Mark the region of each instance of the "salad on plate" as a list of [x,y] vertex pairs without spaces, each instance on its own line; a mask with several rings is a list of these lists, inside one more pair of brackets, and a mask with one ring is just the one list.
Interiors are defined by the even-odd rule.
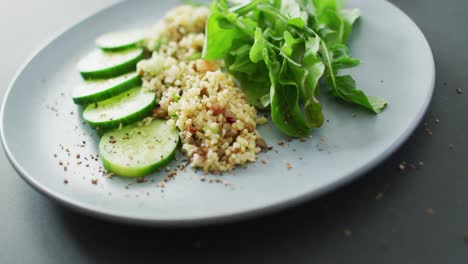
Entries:
[[359,9],[344,9],[340,0],[269,0],[237,1],[215,0],[210,7],[199,5],[183,5],[169,11],[164,18],[149,30],[134,30],[104,34],[96,39],[96,49],[80,61],[78,69],[85,81],[83,85],[75,88],[72,101],[84,107],[83,119],[100,133],[99,153],[105,168],[110,172],[123,177],[142,177],[162,168],[172,160],[179,148],[189,159],[190,165],[210,173],[220,173],[231,170],[240,165],[256,161],[258,152],[270,149],[256,127],[271,121],[285,135],[295,138],[306,138],[324,123],[323,106],[318,98],[320,93],[340,99],[378,114],[385,108],[386,101],[378,97],[366,95],[350,75],[339,74],[341,70],[358,66],[361,61],[352,57],[346,44],[352,32],[353,25],[360,15]]

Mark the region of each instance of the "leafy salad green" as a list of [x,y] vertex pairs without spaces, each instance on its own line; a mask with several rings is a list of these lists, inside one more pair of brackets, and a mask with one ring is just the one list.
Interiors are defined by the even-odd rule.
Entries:
[[352,32],[353,23],[360,17],[359,9],[345,10],[340,0],[255,0],[237,4],[227,0],[215,0],[211,6],[211,13],[207,21],[205,46],[203,52],[203,59],[214,60],[224,59],[227,71],[236,78],[245,93],[250,104],[262,109],[270,109],[273,122],[284,134],[295,137],[301,137],[310,133],[313,128],[320,127],[324,121],[322,105],[317,98],[322,87],[328,87],[333,96],[368,109],[375,113],[380,113],[386,105],[386,101],[380,98],[367,95],[356,87],[356,83],[350,75],[339,75],[340,70],[354,67],[360,64],[359,60],[351,57],[346,43]]

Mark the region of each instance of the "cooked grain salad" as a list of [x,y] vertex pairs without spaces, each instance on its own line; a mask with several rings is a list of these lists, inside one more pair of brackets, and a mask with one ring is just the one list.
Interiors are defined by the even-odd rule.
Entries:
[[159,101],[158,106],[155,110],[153,116],[159,118],[168,118],[168,123],[178,128],[182,145],[182,151],[191,159],[191,166],[201,168],[206,172],[214,173],[233,170],[234,166],[256,161],[256,156],[266,145],[256,128],[258,124],[266,122],[266,118],[257,118],[256,109],[247,102],[245,95],[230,75],[222,71],[222,61],[207,61],[200,59],[205,37],[204,32],[206,21],[209,14],[209,9],[205,7],[181,6],[170,11],[162,21],[155,25],[146,43],[146,48],[153,52],[151,58],[138,63],[138,72],[142,79],[144,88],[155,92]]

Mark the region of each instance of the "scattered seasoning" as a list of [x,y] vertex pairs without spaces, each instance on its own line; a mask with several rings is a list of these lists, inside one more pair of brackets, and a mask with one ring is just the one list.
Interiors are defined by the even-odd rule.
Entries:
[[345,229],[344,231],[344,235],[348,237],[352,236],[352,232],[353,234],[352,230],[348,229]]
[[[109,139],[109,143],[111,144],[115,144],[117,142],[114,137],[115,136],[110,136]],[[91,155],[92,160],[93,158],[93,156]]]
[[264,159],[262,159],[261,162],[263,164],[268,164],[268,161]]
[[299,141],[301,142],[305,142],[308,140],[305,138],[300,138]]
[[405,164],[405,162],[402,163],[398,165],[400,166],[398,168],[401,170],[399,171],[404,171],[406,169]]
[[57,154],[52,155],[55,157],[53,158],[57,158]]
[[453,144],[449,144],[449,149],[454,149],[454,145]]
[[380,80],[380,83],[383,84],[384,82],[384,80]]
[[193,242],[193,247],[198,249],[201,248],[201,241],[197,240],[198,241]]
[[64,184],[68,184],[68,180],[65,179],[64,182]]
[[431,129],[426,127],[425,130],[425,131],[428,136],[432,136],[433,133]]
[[[92,179],[91,182],[93,185],[97,185],[98,183],[98,179]],[[128,186],[127,187],[128,189]]]
[[297,159],[302,160],[303,160],[303,157],[300,157]]
[[167,177],[172,178],[175,176],[176,176],[177,172],[175,170],[170,172],[167,174]]
[[324,142],[325,141],[328,139],[324,136],[323,135],[320,139],[320,141]]
[[434,215],[435,212],[432,208],[429,208],[425,209],[426,216],[427,215]]
[[140,183],[144,183],[148,181],[146,177],[138,177],[136,181],[138,182],[136,183],[142,184]]
[[104,177],[109,179],[113,179],[112,178],[114,175],[114,173],[110,172],[106,174],[105,175]]
[[63,164],[63,162],[61,161],[59,161],[59,165],[62,166]]
[[282,146],[286,144],[285,143],[284,141],[280,141],[279,140],[278,145]]
[[64,166],[64,171],[66,172],[68,168],[66,167],[68,166]]
[[80,154],[77,154],[76,157],[78,159],[80,159],[81,155],[80,157]]
[[375,199],[377,200],[381,200],[383,198],[384,194],[381,192],[380,192],[376,195]]
[[456,89],[457,94],[461,94],[464,92],[459,88]]
[[203,182],[207,181],[206,180],[206,177],[202,177],[199,179]]
[[352,116],[353,117],[357,117],[357,114],[353,113]]
[[287,164],[287,169],[290,170],[293,168],[292,164],[288,162],[287,162],[286,166]]

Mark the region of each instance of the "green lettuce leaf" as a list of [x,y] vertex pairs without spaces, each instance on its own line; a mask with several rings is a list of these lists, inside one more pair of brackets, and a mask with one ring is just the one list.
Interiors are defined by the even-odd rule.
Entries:
[[358,66],[361,61],[352,57],[346,44],[355,23],[360,16],[359,9],[345,10],[341,0],[257,0],[232,3],[226,0],[214,0],[211,6],[211,13],[206,25],[206,38],[202,57],[207,60],[215,60],[224,59],[227,72],[233,75],[246,95],[248,102],[259,108],[270,108],[272,119],[278,129],[289,136],[300,137],[307,135],[313,128],[320,127],[324,120],[322,105],[317,98],[323,86],[328,86],[333,96],[368,109],[376,113],[381,112],[386,104],[385,100],[367,95],[356,87],[356,83],[350,75],[339,76],[340,71]]
[[[281,85],[278,80],[278,78],[281,68],[281,64],[274,55],[270,55],[267,49],[264,49],[264,60],[269,70],[269,75],[271,83],[270,93],[271,101],[271,117],[277,128],[285,134],[294,137],[302,137],[310,133],[310,128],[307,124],[305,119],[302,114],[299,104],[299,93],[297,87],[286,85]],[[287,59],[283,59],[283,65],[285,60]]]

